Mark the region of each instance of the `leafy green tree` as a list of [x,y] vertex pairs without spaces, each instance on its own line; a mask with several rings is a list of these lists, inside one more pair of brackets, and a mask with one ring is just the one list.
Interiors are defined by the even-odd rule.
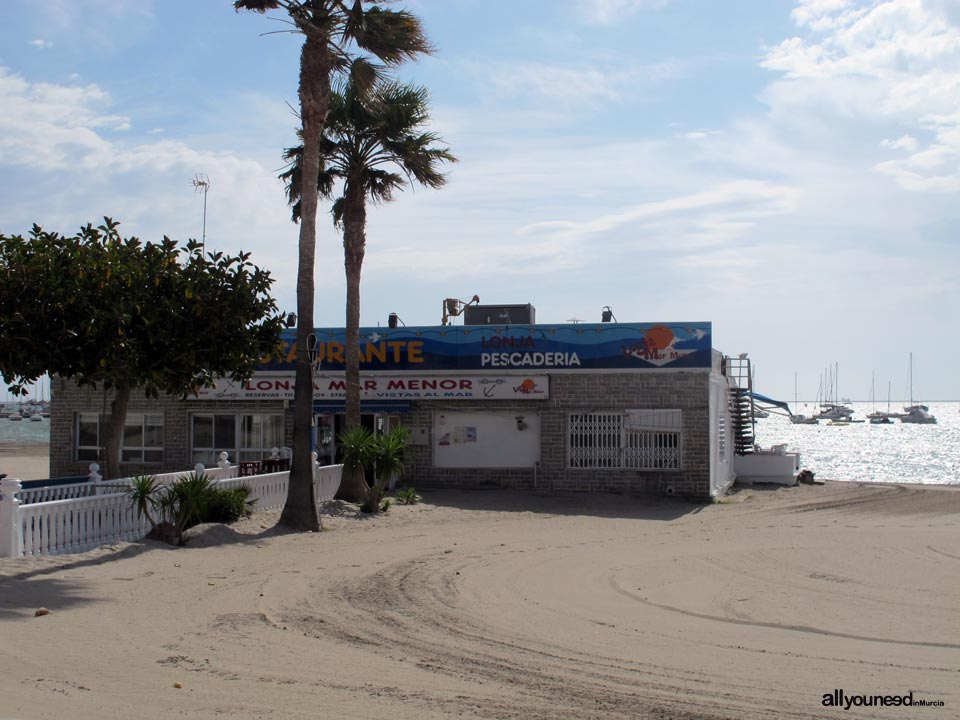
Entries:
[[[402,189],[410,182],[438,189],[447,179],[440,169],[441,163],[457,161],[448,148],[436,146],[440,136],[423,129],[429,119],[428,94],[423,87],[382,81],[365,93],[351,83],[340,84],[331,95],[330,107],[320,144],[320,164],[317,187],[321,196],[334,200],[332,213],[335,225],[342,230],[347,293],[345,346],[346,424],[350,428],[360,424],[359,330],[360,322],[360,282],[366,243],[366,211],[368,199],[375,203],[390,201],[395,191]],[[302,212],[305,183],[305,144],[286,150],[284,157],[291,165],[280,177],[286,181],[288,196],[295,220]],[[358,486],[342,488],[341,496],[357,501],[362,500],[363,489]]]
[[230,256],[217,252],[204,256],[200,243],[191,240],[184,249],[166,236],[158,245],[120,236],[117,223],[105,217],[103,226],[85,225],[76,236],[63,236],[34,226],[28,237],[0,235],[0,373],[15,394],[47,372],[74,379],[77,383],[113,390],[106,430],[104,466],[106,478],[117,477],[128,402],[134,387],[154,398],[160,393],[184,396],[199,386],[211,386],[219,375],[240,381],[250,378],[260,357],[278,347],[282,321],[269,291],[273,281],[268,272],[250,263],[248,252]]
[[284,10],[298,32],[305,36],[300,60],[299,89],[301,136],[307,149],[302,158],[303,168],[307,178],[301,212],[297,290],[296,382],[295,387],[293,459],[287,500],[281,515],[281,523],[297,529],[318,530],[320,526],[313,486],[310,436],[312,413],[312,377],[308,350],[314,323],[314,271],[316,236],[317,190],[314,182],[320,171],[319,142],[328,110],[332,75],[348,74],[357,87],[370,88],[378,76],[379,68],[356,53],[354,47],[369,53],[389,66],[431,51],[418,18],[408,12],[389,10],[365,0],[235,0],[234,8],[265,13],[272,10]]

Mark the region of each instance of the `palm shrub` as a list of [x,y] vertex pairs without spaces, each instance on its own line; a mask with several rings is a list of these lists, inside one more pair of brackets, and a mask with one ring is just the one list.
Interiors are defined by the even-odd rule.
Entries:
[[392,476],[401,477],[405,468],[405,459],[409,429],[403,426],[398,426],[385,435],[375,439],[374,446],[374,484],[368,493],[368,498],[360,507],[365,512],[374,512],[386,510],[383,506],[383,494]]
[[257,500],[248,498],[252,490],[245,486],[227,489],[217,488],[214,480],[205,474],[193,472],[182,476],[169,486],[160,484],[151,476],[138,476],[132,479],[131,487],[128,492],[133,507],[139,517],[146,517],[151,525],[151,536],[169,542],[184,544],[183,535],[186,530],[196,525],[207,522],[231,523],[250,512],[250,506]]
[[130,498],[131,504],[135,510],[138,518],[146,518],[151,526],[151,533],[156,534],[159,526],[164,518],[158,514],[161,510],[161,487],[154,476],[146,475],[136,475],[131,480],[131,485],[127,492]]
[[412,505],[417,503],[422,499],[416,492],[415,488],[411,487],[405,487],[397,490],[396,493],[396,498],[398,503],[406,505]]
[[182,545],[184,530],[204,522],[210,502],[210,497],[215,487],[213,480],[206,473],[192,472],[178,478],[175,482],[170,485],[168,491],[175,505],[175,531],[178,542]]
[[362,504],[368,500],[369,488],[365,478],[369,470],[373,468],[377,455],[377,439],[372,431],[362,426],[354,426],[340,434],[338,438],[342,452],[341,461],[344,467],[344,473],[350,475],[347,479],[360,496],[359,500]]

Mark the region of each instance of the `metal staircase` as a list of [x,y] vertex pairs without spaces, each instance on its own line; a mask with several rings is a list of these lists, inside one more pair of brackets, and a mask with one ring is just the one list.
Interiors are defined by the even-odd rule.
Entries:
[[755,427],[754,406],[752,392],[752,375],[750,367],[750,360],[745,357],[724,357],[724,374],[729,380],[729,404],[735,453],[739,455],[745,455],[753,452],[755,440]]

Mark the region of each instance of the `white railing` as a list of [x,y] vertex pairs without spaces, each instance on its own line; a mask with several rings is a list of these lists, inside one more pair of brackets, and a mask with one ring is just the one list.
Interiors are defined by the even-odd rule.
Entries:
[[[108,482],[92,482],[48,488],[22,489],[19,480],[5,477],[0,483],[0,558],[85,552],[105,543],[140,540],[150,531],[150,522],[144,518],[138,518],[127,493],[131,480],[125,479]],[[252,507],[255,512],[282,508],[286,500],[289,481],[289,471],[236,478],[236,468],[222,462],[216,470],[205,470],[201,464],[195,469],[217,480],[216,486],[223,489],[244,486],[250,489],[250,499],[256,501]],[[318,505],[332,500],[339,487],[343,465],[317,466],[314,453],[313,474],[315,495]],[[188,473],[179,472],[155,476],[165,485]],[[66,499],[61,495],[75,493]]]
[[[47,486],[21,489],[17,497],[24,505],[33,503],[82,498],[100,495],[106,495],[125,492],[131,485],[130,477],[105,482],[99,472],[100,468],[97,463],[90,463],[88,481],[54,486]],[[237,465],[231,465],[226,459],[226,453],[221,453],[221,459],[216,468],[205,468],[201,465],[195,466],[194,471],[200,471],[216,481],[237,477]],[[154,475],[155,480],[160,484],[170,484],[192,471],[179,471]]]
[[315,496],[318,503],[325,503],[333,500],[339,488],[341,482],[343,465],[322,466],[316,465],[316,453],[314,453],[314,482]]
[[220,481],[217,486],[226,489],[230,489],[244,486],[250,489],[249,500],[256,500],[252,507],[252,511],[264,511],[282,508],[286,500],[287,494],[289,471],[227,479]]
[[82,552],[109,542],[139,540],[150,531],[150,523],[144,518],[138,518],[126,494],[113,494],[84,498],[35,503],[21,507],[16,525],[22,535],[21,555],[32,556]]

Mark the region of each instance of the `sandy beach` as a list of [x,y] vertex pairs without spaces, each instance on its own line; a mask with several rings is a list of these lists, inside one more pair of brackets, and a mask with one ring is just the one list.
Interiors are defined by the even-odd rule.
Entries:
[[[184,549],[149,542],[101,548],[83,555],[0,561],[0,716],[20,718],[391,718],[425,720],[444,718],[851,718],[960,718],[960,492],[955,488],[830,483],[821,487],[740,490],[723,503],[707,506],[623,496],[434,491],[419,505],[393,507],[385,517],[360,517],[352,506],[338,505],[325,517],[327,532],[301,535],[276,532],[276,513],[260,513],[232,527],[205,526]],[[839,688],[849,695],[903,695],[944,704],[932,707],[829,708],[821,700]]]
[[9,443],[2,443],[0,447],[0,473],[4,473],[9,477],[24,480],[49,478],[49,445]]

